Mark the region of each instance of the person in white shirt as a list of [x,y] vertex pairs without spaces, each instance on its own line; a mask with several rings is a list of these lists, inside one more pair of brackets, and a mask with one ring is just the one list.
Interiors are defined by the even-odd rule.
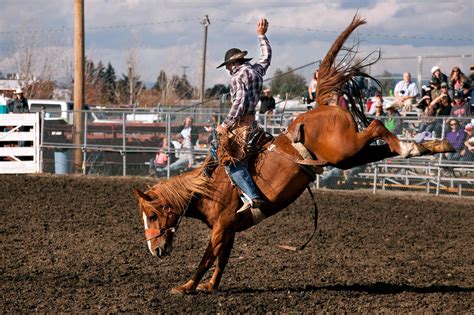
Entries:
[[395,99],[393,104],[403,111],[406,112],[412,111],[412,107],[416,104],[416,99],[419,95],[419,91],[417,86],[415,82],[411,81],[411,75],[408,71],[403,74],[403,80],[399,82],[395,85],[394,92]]

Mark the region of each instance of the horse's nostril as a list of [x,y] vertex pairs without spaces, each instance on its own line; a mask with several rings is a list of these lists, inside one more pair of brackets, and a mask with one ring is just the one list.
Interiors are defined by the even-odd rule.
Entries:
[[158,257],[161,257],[162,255],[162,249],[159,247],[158,246],[155,250],[156,253]]

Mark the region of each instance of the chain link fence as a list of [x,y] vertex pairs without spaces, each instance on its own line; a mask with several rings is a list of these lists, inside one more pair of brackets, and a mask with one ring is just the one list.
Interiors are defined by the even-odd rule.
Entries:
[[[73,157],[75,150],[80,150],[82,159],[81,172],[86,175],[129,176],[155,176],[159,178],[168,178],[191,169],[187,166],[177,169],[169,169],[159,172],[154,162],[160,151],[172,157],[167,161],[168,167],[181,152],[172,145],[163,147],[164,143],[174,143],[186,117],[192,117],[197,136],[193,151],[195,158],[194,168],[203,162],[208,153],[208,139],[212,115],[219,121],[223,116],[213,109],[187,110],[180,111],[149,112],[141,111],[132,112],[124,111],[101,111],[102,119],[98,119],[88,111],[83,112],[84,122],[84,130],[80,147],[73,144],[73,125],[63,120],[51,120],[42,115],[41,151],[43,172],[65,174],[73,172]],[[318,175],[314,185],[319,188],[342,189],[397,190],[423,192],[437,194],[474,195],[474,162],[471,152],[458,152],[449,156],[441,154],[407,159],[393,158],[343,171],[339,169],[327,167],[325,173]],[[399,129],[394,131],[400,139],[412,141],[444,139],[449,128],[449,117],[443,117],[430,120],[430,128],[426,129],[424,118],[415,112],[404,116],[394,117],[398,122]],[[281,133],[285,128],[301,111],[277,112],[270,116],[265,115],[258,118],[265,130],[275,136]],[[471,117],[461,117],[457,119],[460,129],[471,122]]]

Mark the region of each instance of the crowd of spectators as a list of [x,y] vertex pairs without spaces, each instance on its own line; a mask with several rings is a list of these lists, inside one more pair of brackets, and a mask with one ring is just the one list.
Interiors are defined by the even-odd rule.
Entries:
[[368,116],[382,121],[389,130],[398,136],[410,138],[419,142],[427,139],[438,138],[445,138],[452,144],[456,152],[444,155],[445,159],[452,161],[473,161],[472,146],[468,145],[472,140],[472,126],[474,122],[472,118],[474,96],[474,64],[470,65],[470,75],[464,74],[459,67],[453,67],[449,75],[444,74],[439,66],[432,66],[431,71],[431,80],[419,90],[417,86],[411,79],[411,75],[408,71],[403,74],[403,79],[394,86],[394,96],[390,101],[384,100],[381,91],[376,91],[374,96],[368,99],[366,110]]

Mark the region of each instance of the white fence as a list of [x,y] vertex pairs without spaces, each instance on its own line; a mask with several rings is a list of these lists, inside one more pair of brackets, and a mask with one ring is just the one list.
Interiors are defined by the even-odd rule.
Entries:
[[40,145],[40,124],[39,113],[34,114],[12,114],[0,115],[0,174],[37,173],[41,172]]

